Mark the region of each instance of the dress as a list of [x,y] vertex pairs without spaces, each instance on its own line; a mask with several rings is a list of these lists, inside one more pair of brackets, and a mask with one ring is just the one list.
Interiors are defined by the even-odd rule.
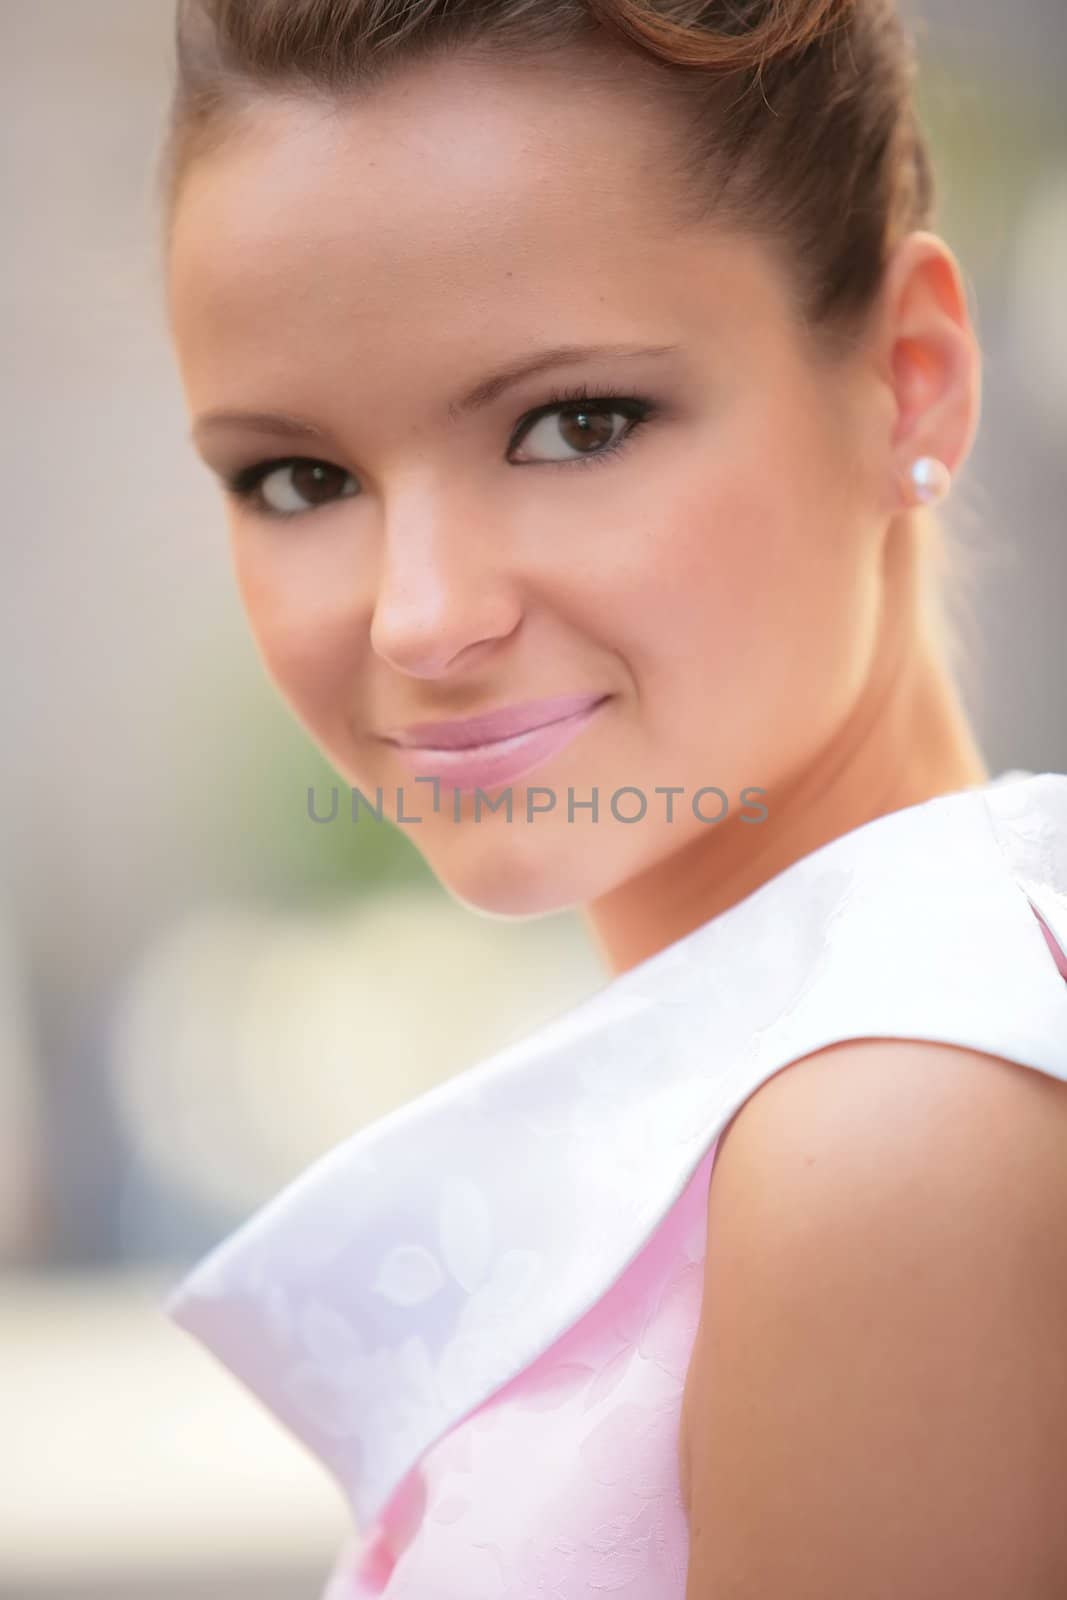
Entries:
[[1067,774],[1013,773],[879,817],[811,852],[714,919],[620,976],[554,1021],[362,1129],[315,1162],[190,1270],[164,1302],[167,1316],[200,1340],[335,1476],[353,1512],[353,1531],[319,1600],[594,1600],[684,1600],[689,1536],[677,1475],[681,1400],[701,1302],[708,1184],[721,1132],[749,1096],[778,1070],[833,1042],[867,1036],[962,1044],[1067,1081]]

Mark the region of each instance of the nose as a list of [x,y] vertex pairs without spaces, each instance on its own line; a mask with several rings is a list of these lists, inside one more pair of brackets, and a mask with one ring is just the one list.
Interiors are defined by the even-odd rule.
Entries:
[[504,567],[505,540],[493,541],[492,536],[474,532],[469,512],[462,527],[456,514],[443,516],[439,505],[431,513],[424,504],[420,512],[392,517],[387,530],[373,603],[370,640],[374,652],[396,671],[414,677],[436,678],[456,671],[458,662],[483,658],[490,646],[514,633],[521,616],[518,582]]

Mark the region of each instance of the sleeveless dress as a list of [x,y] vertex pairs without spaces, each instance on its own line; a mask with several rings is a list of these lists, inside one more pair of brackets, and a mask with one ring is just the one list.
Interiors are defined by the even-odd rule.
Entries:
[[165,1314],[203,1343],[335,1477],[352,1511],[353,1536],[338,1554],[321,1600],[604,1600],[684,1600],[689,1544],[677,1461],[682,1395],[701,1303],[708,1186],[721,1132],[750,1095],[774,1073],[821,1047],[852,1038],[892,1037],[960,1044],[1067,1081],[1067,775],[1015,773],[882,816],[820,846],[712,920],[618,977],[556,1020],[386,1115],[327,1152],[191,1269],[165,1299]]

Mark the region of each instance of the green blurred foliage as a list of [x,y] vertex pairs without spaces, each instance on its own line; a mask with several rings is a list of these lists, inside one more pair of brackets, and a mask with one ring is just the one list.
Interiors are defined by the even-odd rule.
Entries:
[[[205,778],[180,799],[182,816],[174,822],[208,849],[222,852],[212,863],[212,876],[219,892],[293,900],[347,900],[365,890],[414,885],[436,894],[443,892],[413,843],[410,829],[377,819],[370,808],[377,805],[377,791],[369,791],[353,822],[350,784],[334,770],[264,676],[237,674],[218,665],[233,654],[233,641],[228,638],[201,652],[186,681],[186,696],[171,725],[196,748],[196,759],[181,762],[181,771],[199,771]],[[337,789],[336,818],[317,823],[309,812],[309,788],[315,816],[328,819],[334,811],[332,790]],[[383,812],[388,813],[388,792],[383,793]],[[415,810],[414,798],[407,799],[407,811]]]

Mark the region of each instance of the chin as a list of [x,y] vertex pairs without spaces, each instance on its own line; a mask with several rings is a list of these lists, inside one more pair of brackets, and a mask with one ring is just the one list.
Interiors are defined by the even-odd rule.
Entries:
[[490,916],[512,919],[538,917],[571,910],[595,896],[596,886],[584,882],[580,862],[571,859],[571,852],[553,848],[554,841],[548,832],[540,838],[531,837],[528,848],[515,847],[509,839],[502,844],[487,840],[484,835],[472,841],[470,849],[426,857],[429,866],[444,889],[466,909]]

